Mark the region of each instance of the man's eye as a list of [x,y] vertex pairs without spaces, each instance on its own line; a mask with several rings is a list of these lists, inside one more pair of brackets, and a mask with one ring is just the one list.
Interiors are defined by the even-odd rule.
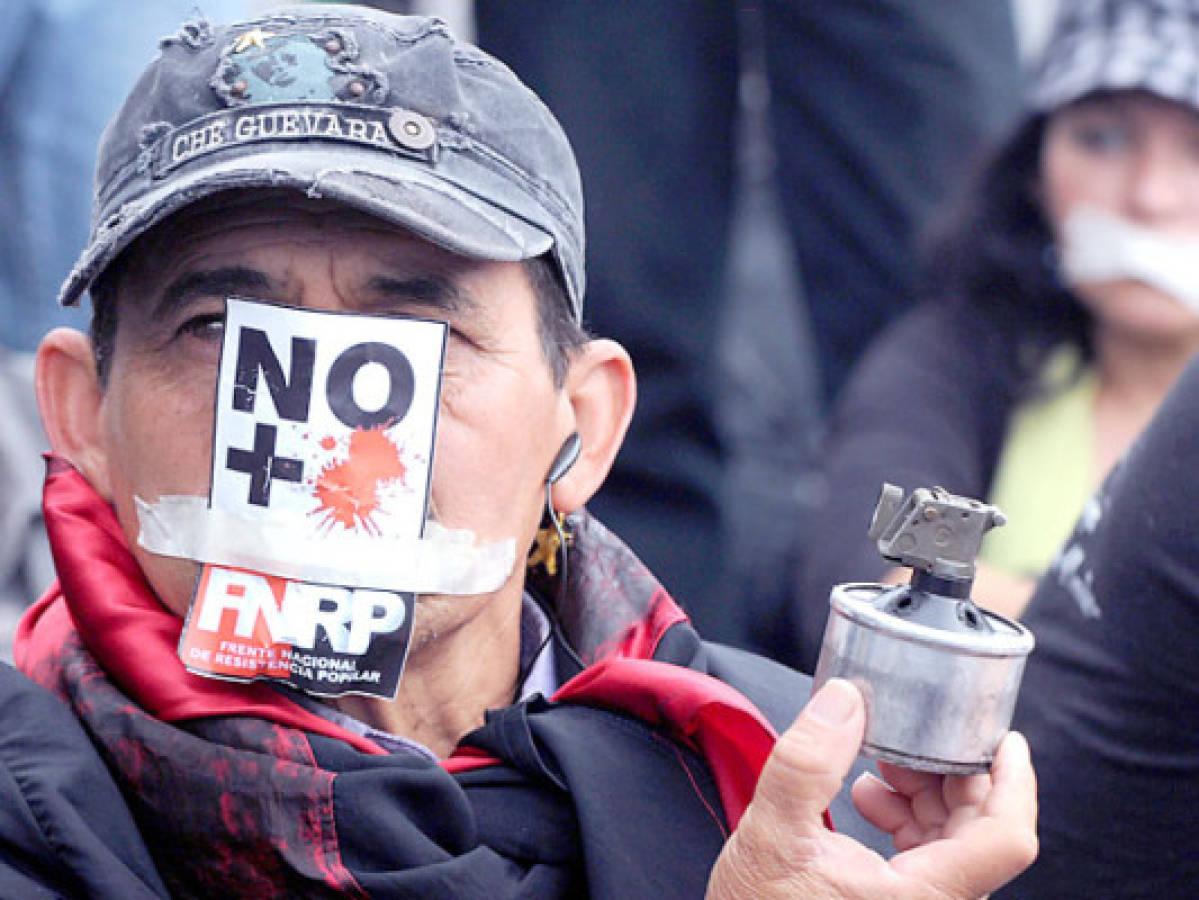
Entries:
[[458,344],[477,350],[482,349],[483,345],[476,339],[459,328],[451,326],[448,330],[451,345]]
[[178,330],[178,335],[184,337],[193,337],[208,340],[220,340],[223,336],[225,318],[223,312],[193,316],[183,323]]

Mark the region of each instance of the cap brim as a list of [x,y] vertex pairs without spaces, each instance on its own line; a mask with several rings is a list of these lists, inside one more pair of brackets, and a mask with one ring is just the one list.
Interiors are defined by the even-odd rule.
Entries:
[[[118,255],[138,237],[174,213],[207,196],[226,191],[259,188],[294,189],[315,198],[328,198],[405,228],[436,245],[470,258],[498,261],[517,261],[541,256],[555,244],[549,231],[536,225],[537,209],[520,210],[520,195],[501,176],[473,164],[468,178],[476,190],[470,191],[418,161],[357,148],[294,147],[262,148],[194,163],[188,172],[177,172],[135,197],[100,225],[60,291],[59,303],[72,306]],[[497,205],[495,198],[510,198],[513,209]]]

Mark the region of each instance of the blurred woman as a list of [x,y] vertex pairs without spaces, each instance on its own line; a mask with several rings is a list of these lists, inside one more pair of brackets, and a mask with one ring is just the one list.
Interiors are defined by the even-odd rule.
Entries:
[[883,480],[911,488],[934,485],[999,504],[1010,521],[985,541],[974,599],[1001,612],[1017,616],[1095,488],[1142,430],[1199,344],[1199,0],[1066,0],[1031,87],[1027,115],[981,172],[931,255],[927,276],[932,298],[880,337],[839,399],[824,451],[828,493],[806,534],[823,536],[805,548],[798,608],[801,666],[813,666],[823,631],[829,589],[836,582],[888,578],[887,566],[865,536],[866,524]]

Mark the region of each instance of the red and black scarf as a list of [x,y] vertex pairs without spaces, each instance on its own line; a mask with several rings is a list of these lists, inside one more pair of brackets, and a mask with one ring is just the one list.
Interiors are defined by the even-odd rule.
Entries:
[[[45,517],[60,579],[22,620],[15,651],[19,667],[65,700],[83,722],[116,775],[145,834],[168,886],[202,894],[216,889],[263,896],[309,893],[362,895],[362,889],[341,858],[334,811],[334,773],[317,764],[308,735],[340,741],[364,755],[385,753],[373,742],[305,709],[269,686],[206,679],[187,672],[175,653],[182,622],[157,601],[129,551],[113,512],[75,469],[59,459],[50,459],[44,497]],[[571,643],[589,665],[557,691],[551,705],[605,709],[635,718],[705,760],[718,789],[725,829],[736,826],[777,735],[753,705],[733,688],[678,661],[660,659],[664,636],[673,628],[686,626],[686,617],[635,557],[601,525],[583,515],[577,519],[566,608],[558,611]],[[440,766],[453,776],[504,763],[492,746],[485,750],[465,744]]]

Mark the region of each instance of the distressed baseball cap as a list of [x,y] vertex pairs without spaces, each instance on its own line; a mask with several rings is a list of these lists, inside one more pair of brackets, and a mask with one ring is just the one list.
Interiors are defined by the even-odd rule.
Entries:
[[365,7],[320,4],[285,8],[225,27],[195,18],[161,41],[161,52],[143,74],[100,140],[89,243],[60,291],[60,303],[72,306],[133,240],[176,211],[217,192],[257,188],[285,188],[336,201],[401,226],[452,252],[476,259],[518,261],[550,253],[561,275],[576,319],[581,317],[584,282],[583,200],[577,164],[565,134],[546,106],[504,64],[454,37],[439,19],[393,15]]
[[1142,90],[1199,109],[1199,0],[1066,0],[1061,5],[1051,35],[1030,82],[1029,99],[1033,110],[1046,113],[1094,92],[1104,90]]

